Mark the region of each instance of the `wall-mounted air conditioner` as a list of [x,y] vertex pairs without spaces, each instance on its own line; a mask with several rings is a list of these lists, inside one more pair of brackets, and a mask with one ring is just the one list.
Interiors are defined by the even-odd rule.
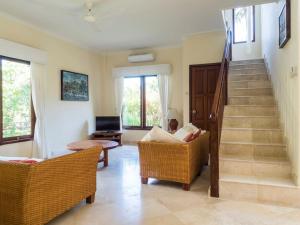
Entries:
[[139,54],[137,55],[132,55],[128,56],[128,62],[132,63],[145,62],[150,62],[155,60],[154,54]]

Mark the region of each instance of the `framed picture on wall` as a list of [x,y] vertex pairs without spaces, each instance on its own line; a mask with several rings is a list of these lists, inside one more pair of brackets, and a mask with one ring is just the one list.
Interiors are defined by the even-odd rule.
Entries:
[[291,37],[291,0],[285,0],[285,2],[282,10],[279,17],[279,47],[282,48],[284,47]]
[[61,100],[68,101],[89,101],[88,76],[88,75],[72,72],[64,70],[61,70]]

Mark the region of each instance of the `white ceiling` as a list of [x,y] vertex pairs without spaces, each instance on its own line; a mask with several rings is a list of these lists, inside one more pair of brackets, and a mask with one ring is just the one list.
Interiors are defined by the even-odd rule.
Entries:
[[94,13],[98,21],[94,24],[87,23],[82,19],[86,11],[84,5],[84,0],[0,0],[0,12],[11,16],[54,34],[77,43],[88,48],[96,50],[124,50],[140,48],[177,45],[181,43],[183,37],[187,35],[196,33],[223,29],[223,24],[221,10],[227,8],[232,8],[236,6],[257,4],[269,2],[273,0],[95,0],[95,9]]

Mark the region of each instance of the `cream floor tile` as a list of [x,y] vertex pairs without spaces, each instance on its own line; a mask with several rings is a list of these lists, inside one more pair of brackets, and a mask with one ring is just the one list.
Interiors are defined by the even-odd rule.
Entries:
[[300,224],[300,220],[297,214],[300,210],[294,208],[282,207],[252,203],[231,201],[208,198],[209,176],[209,171],[206,169],[203,174],[194,181],[189,192],[183,191],[180,184],[168,182],[158,181],[151,178],[148,185],[140,185],[138,157],[137,147],[129,146],[115,149],[109,152],[109,167],[103,169],[100,164],[97,175],[97,186],[96,199],[95,203],[91,205],[87,205],[83,202],[76,206],[72,209],[50,222],[49,225],[199,225],[274,225],[291,225]]

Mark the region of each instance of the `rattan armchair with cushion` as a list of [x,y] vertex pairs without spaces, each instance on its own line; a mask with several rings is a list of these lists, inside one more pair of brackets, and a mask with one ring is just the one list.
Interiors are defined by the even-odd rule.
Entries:
[[92,203],[94,200],[94,195],[96,191],[96,176],[97,164],[100,152],[100,147],[97,147],[47,160],[34,164],[27,164],[8,162],[0,162],[0,225],[42,225],[69,209],[86,198],[87,203]]
[[141,180],[143,184],[148,184],[148,178],[155,178],[160,180],[164,180],[178,182],[183,184],[183,190],[190,190],[190,185],[196,176],[200,174],[203,166],[208,163],[209,137],[209,133],[207,132],[191,142],[187,143],[167,143],[142,141],[138,142],[139,152],[140,170]]

